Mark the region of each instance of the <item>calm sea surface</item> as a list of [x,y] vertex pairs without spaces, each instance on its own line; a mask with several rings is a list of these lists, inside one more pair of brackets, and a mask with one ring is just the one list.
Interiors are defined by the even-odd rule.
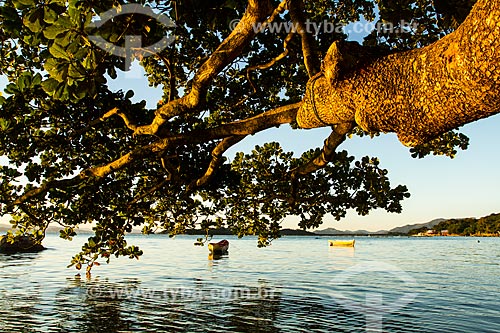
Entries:
[[80,235],[72,242],[61,240],[55,235],[48,235],[43,245],[50,249],[38,254],[0,255],[0,332],[292,332],[500,332],[500,238],[356,238],[356,248],[328,248],[328,238],[300,237],[286,237],[274,242],[270,248],[257,249],[255,238],[231,239],[229,255],[217,260],[208,260],[208,248],[192,246],[196,237],[184,236],[171,239],[166,236],[129,236],[129,243],[138,245],[146,252],[140,260],[115,259],[109,264],[94,268],[91,280],[76,276],[77,270],[65,268],[86,237]]

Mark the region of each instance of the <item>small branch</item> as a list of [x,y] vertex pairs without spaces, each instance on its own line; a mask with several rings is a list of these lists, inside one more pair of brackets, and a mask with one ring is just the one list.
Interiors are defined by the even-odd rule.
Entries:
[[309,77],[313,77],[315,75],[319,72],[321,68],[320,61],[318,55],[317,46],[315,40],[309,32],[308,34],[307,28],[305,23],[307,19],[306,19],[304,0],[289,0],[289,10],[293,25],[301,37],[302,41],[302,54],[303,52],[305,66],[308,73]]
[[312,173],[325,167],[330,162],[333,160],[334,153],[340,144],[345,141],[347,134],[351,132],[355,125],[355,123],[342,123],[337,125],[332,126],[333,130],[329,137],[324,141],[324,145],[320,154],[305,164],[293,169],[290,174],[292,187],[291,194],[291,198],[289,202],[293,205],[297,197],[298,177]]
[[296,31],[293,29],[287,36],[284,41],[284,51],[279,55],[273,59],[269,62],[265,64],[258,65],[249,67],[246,74],[247,78],[247,79],[251,85],[254,92],[255,94],[257,91],[257,89],[254,84],[251,78],[250,73],[258,69],[261,70],[265,70],[273,66],[279,61],[285,58],[289,53],[288,43],[290,42],[294,35],[295,35]]
[[348,133],[351,132],[354,127],[354,123],[342,123],[332,126],[333,130],[329,137],[324,141],[324,145],[320,154],[311,160],[307,163],[303,165],[298,167],[291,171],[292,178],[296,178],[300,176],[306,175],[316,171],[324,167],[333,160],[334,153],[339,145],[344,142]]
[[163,180],[142,194],[136,197],[126,205],[129,206],[129,207],[140,201],[146,197],[150,195],[158,190],[162,188],[169,182],[171,177],[167,177],[167,178]]
[[137,125],[131,120],[127,117],[129,116],[122,112],[117,112],[116,114],[121,117],[127,127],[128,128],[133,131],[134,131],[137,129]]
[[[34,221],[36,225],[45,225],[43,221],[32,213],[26,205],[22,204],[23,205],[19,205],[19,207],[30,219]],[[50,221],[47,222],[50,223]]]
[[244,139],[247,136],[234,136],[226,138],[220,142],[212,152],[212,159],[205,174],[200,178],[192,182],[187,188],[186,192],[192,192],[194,189],[199,188],[205,185],[211,181],[217,171],[223,163],[223,159],[222,155],[230,148]]
[[259,30],[258,33],[259,33],[265,30],[269,24],[271,24],[275,20],[277,16],[285,12],[288,8],[288,4],[289,0],[283,0],[274,10],[273,12],[265,22],[261,25]]
[[119,108],[115,107],[107,112],[101,117],[92,121],[84,128],[80,130],[74,132],[71,136],[74,137],[79,136],[85,133],[91,129],[93,127],[99,124],[109,118],[119,113]]
[[121,117],[128,129],[134,130],[137,128],[136,124],[123,112],[117,107],[115,107],[107,112],[102,116],[101,117],[90,122],[86,127],[75,132],[71,134],[72,137],[76,137],[81,135],[87,132],[93,127],[103,122],[109,118],[115,115],[117,115]]

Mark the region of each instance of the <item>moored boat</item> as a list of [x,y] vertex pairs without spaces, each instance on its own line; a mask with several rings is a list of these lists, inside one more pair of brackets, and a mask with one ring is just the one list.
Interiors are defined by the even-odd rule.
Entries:
[[221,240],[220,242],[214,243],[209,243],[208,246],[210,253],[215,254],[226,254],[228,251],[229,246],[229,242],[226,240]]
[[340,247],[354,247],[355,243],[355,240],[329,240],[329,246]]

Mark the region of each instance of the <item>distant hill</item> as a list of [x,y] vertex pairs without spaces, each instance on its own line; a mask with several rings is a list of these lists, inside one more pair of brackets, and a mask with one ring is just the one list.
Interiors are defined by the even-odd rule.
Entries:
[[410,231],[416,229],[424,228],[431,229],[435,226],[447,219],[439,218],[426,223],[412,224],[394,228],[389,231],[391,233],[402,234],[406,234]]
[[[302,230],[298,229],[294,230],[295,229],[282,229],[280,233],[282,234],[280,235],[312,236],[316,235],[315,233]],[[229,230],[231,229],[223,228],[218,228],[216,229],[212,229],[210,232],[211,235],[233,235],[233,233]],[[189,229],[191,230],[186,230],[185,234],[192,235],[205,235],[205,231],[200,229]],[[164,233],[166,232],[162,232],[160,233]]]
[[443,220],[430,228],[425,227],[415,228],[408,231],[408,234],[413,235],[424,232],[428,229],[433,229],[436,233],[441,234],[445,229],[448,235],[469,236],[473,235],[480,236],[489,236],[500,235],[500,214],[492,214],[487,216],[476,219],[477,218],[471,218],[451,219]]
[[328,228],[323,230],[319,230],[314,233],[320,235],[394,235],[392,234],[401,235],[405,235],[411,230],[422,228],[427,228],[431,229],[437,225],[441,222],[445,221],[445,219],[439,218],[440,219],[435,219],[429,222],[416,224],[406,225],[401,227],[397,227],[389,230],[381,230],[372,232],[365,230],[348,231],[344,231],[333,228]]
[[[335,235],[339,236],[360,235],[401,235],[414,234],[420,231],[424,231],[428,229],[434,229],[438,231],[445,230],[449,230],[450,234],[466,235],[479,234],[498,234],[500,231],[500,214],[493,214],[477,219],[473,218],[453,219],[448,219],[440,218],[424,223],[412,224],[394,228],[389,230],[383,230],[372,232],[366,230],[346,231],[340,230],[333,228],[329,228],[312,232],[296,229],[281,229],[281,235],[306,236],[318,236]],[[211,231],[211,235],[232,235],[232,232],[226,228],[219,228]],[[192,230],[187,230],[185,234],[194,235],[205,235],[205,231],[197,229]],[[10,225],[4,224],[0,224],[0,233],[4,234],[10,229]],[[62,228],[58,226],[52,226],[46,231],[49,233],[58,233]],[[83,230],[79,230],[78,233],[85,233],[90,231]]]
[[282,229],[280,232],[281,235],[286,236],[286,235],[291,236],[315,236],[316,234],[312,232],[304,231],[306,230],[296,229]]
[[327,228],[327,229],[315,231],[314,234],[319,235],[381,235],[388,234],[388,231],[384,230],[376,231],[377,232],[372,232],[365,230],[348,231],[344,231],[333,228]]

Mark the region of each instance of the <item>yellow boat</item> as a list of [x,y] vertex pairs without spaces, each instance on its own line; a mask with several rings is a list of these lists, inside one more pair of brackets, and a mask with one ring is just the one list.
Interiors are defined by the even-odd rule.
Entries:
[[354,247],[355,243],[355,240],[329,240],[329,246],[340,247]]

